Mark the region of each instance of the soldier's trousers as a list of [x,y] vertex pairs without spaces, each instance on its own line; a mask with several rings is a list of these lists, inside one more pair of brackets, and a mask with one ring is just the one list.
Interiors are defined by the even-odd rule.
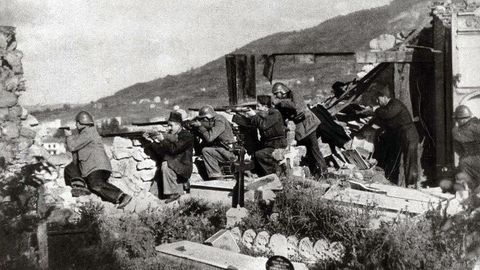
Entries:
[[183,192],[183,184],[179,183],[178,182],[178,176],[168,165],[167,161],[163,161],[161,165],[161,174],[162,178],[161,181],[163,193],[163,195],[166,195],[179,194]]
[[205,147],[202,149],[202,153],[204,161],[208,176],[210,178],[221,176],[222,174],[221,168],[219,162],[225,162],[232,161],[237,157],[233,153],[222,147]]
[[400,130],[400,140],[405,176],[405,182],[406,186],[413,185],[417,184],[418,176],[418,150],[419,138],[418,134],[414,125],[410,125],[401,129]]
[[82,177],[77,164],[71,163],[65,167],[64,176],[66,185],[70,185],[76,179],[80,180],[81,179],[86,183],[88,188],[94,193],[101,197],[103,200],[108,201],[114,203],[118,203],[119,198],[123,193],[120,189],[113,185],[107,182],[112,172],[105,170],[98,170],[91,173],[86,177]]
[[256,164],[259,166],[256,166],[258,175],[260,176],[264,176],[269,174],[276,173],[278,164],[278,161],[273,158],[272,154],[275,149],[276,148],[271,147],[267,147],[262,149],[255,152],[255,158]]
[[297,142],[298,145],[302,145],[306,147],[306,157],[307,164],[311,173],[317,175],[323,172],[327,172],[327,166],[323,156],[320,150],[318,145],[318,141],[316,135],[316,131],[310,133],[307,137]]

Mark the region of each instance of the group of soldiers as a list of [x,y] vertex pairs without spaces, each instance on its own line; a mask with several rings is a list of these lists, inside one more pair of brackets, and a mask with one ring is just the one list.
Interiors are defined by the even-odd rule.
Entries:
[[[212,106],[207,105],[200,108],[198,116],[185,127],[182,114],[173,110],[168,117],[168,133],[143,134],[143,144],[154,152],[160,159],[157,183],[161,192],[160,196],[169,202],[176,201],[188,186],[193,167],[193,153],[201,154],[208,179],[217,179],[222,177],[221,163],[235,162],[238,158],[234,150],[237,142],[231,123],[222,115],[216,112]],[[261,95],[257,97],[256,109],[249,109],[234,114],[232,122],[253,127],[256,138],[257,130],[260,135],[260,142],[253,152],[252,159],[255,164],[255,172],[259,177],[278,172],[278,160],[274,158],[273,152],[277,149],[287,148],[287,123],[291,120],[295,125],[295,139],[298,145],[305,145],[307,152],[305,159],[312,175],[318,179],[324,177],[327,171],[327,165],[318,145],[317,137],[330,132],[324,122],[334,122],[322,107],[310,108],[299,98],[297,93],[282,83],[275,83],[272,88],[272,95]],[[72,135],[71,131],[65,131],[67,149],[73,153],[73,161],[65,168],[65,180],[67,184],[81,188],[83,182],[85,193],[94,192],[104,200],[117,204],[119,209],[125,207],[133,198],[108,182],[112,169],[100,137],[94,125],[93,117],[87,112],[83,111],[76,116],[76,126],[79,134]],[[404,104],[390,95],[388,90],[382,89],[375,93],[378,108],[368,108],[355,112],[360,115],[373,115],[371,123],[377,124],[393,137],[400,146],[407,186],[415,184],[418,178],[417,155],[419,137],[411,116]],[[455,113],[458,124],[453,131],[455,141],[462,145],[459,177],[468,182],[471,189],[479,189],[480,163],[480,120],[472,116],[471,112],[464,106],[460,106]],[[332,135],[333,146],[341,146],[348,138],[341,140]],[[201,148],[196,147],[198,141],[201,141]]]

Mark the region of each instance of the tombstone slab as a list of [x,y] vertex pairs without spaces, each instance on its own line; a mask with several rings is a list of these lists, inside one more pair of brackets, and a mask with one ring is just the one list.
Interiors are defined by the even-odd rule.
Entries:
[[251,248],[253,244],[254,240],[256,236],[256,232],[251,229],[247,229],[243,234],[242,239],[242,244],[248,248]]
[[268,252],[268,250],[269,250],[267,246],[269,242],[270,236],[268,232],[264,231],[260,232],[259,232],[256,237],[253,244],[253,249],[258,252]]
[[241,240],[242,236],[242,234],[240,230],[239,227],[235,227],[230,230],[230,231],[233,237],[238,244]]
[[229,230],[222,229],[213,235],[204,242],[204,244],[208,245],[225,250],[231,251],[233,252],[240,253],[240,249],[237,243],[237,242]]
[[315,257],[320,260],[326,260],[330,258],[331,257],[330,250],[330,244],[327,240],[323,239],[319,239],[321,240],[316,241],[313,247]]
[[299,241],[297,237],[295,236],[291,236],[287,237],[287,253],[289,257],[293,257],[298,255],[298,245]]
[[300,239],[300,241],[298,247],[299,254],[308,261],[310,262],[314,262],[316,259],[314,254],[315,254],[312,241],[307,237]]

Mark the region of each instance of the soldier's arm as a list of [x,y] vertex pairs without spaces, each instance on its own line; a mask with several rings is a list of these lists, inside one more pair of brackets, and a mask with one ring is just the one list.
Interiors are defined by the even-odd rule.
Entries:
[[194,143],[194,136],[188,133],[183,133],[178,136],[178,140],[176,141],[168,140],[164,140],[158,143],[158,147],[170,154],[178,154],[183,152],[192,147],[193,147]]
[[259,129],[264,130],[269,128],[276,124],[277,121],[282,121],[282,119],[280,114],[277,110],[278,114],[274,113],[270,114],[266,113],[259,113],[254,116],[251,118],[252,124],[259,128]]
[[218,136],[224,132],[226,127],[224,126],[228,123],[224,123],[226,122],[220,120],[216,120],[214,126],[210,129],[205,128],[204,126],[200,126],[198,129],[205,141],[209,142],[209,143],[214,141],[214,140],[218,138]]
[[66,137],[66,146],[67,150],[71,152],[75,152],[83,148],[89,144],[93,141],[93,137],[86,133],[81,133],[77,135],[73,135]]
[[379,108],[375,111],[374,116],[383,120],[388,120],[393,118],[399,114],[401,112],[402,108],[401,104],[398,102],[393,102],[390,106],[382,107]]

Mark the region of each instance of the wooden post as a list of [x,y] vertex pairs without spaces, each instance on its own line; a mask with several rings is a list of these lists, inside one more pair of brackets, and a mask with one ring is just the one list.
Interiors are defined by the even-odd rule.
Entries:
[[252,162],[244,160],[246,150],[242,147],[240,147],[238,161],[234,163],[234,171],[236,182],[236,184],[233,190],[232,203],[232,208],[244,207],[244,193],[245,189],[244,184],[244,172],[247,170],[251,170],[254,166]]
[[47,221],[42,221],[37,228],[37,241],[38,245],[39,261],[39,265],[40,269],[49,269],[48,252],[48,242],[47,225]]
[[409,73],[410,73],[410,63],[394,63],[394,88],[395,98],[399,99],[407,108],[413,118],[412,102],[411,101]]
[[226,62],[227,84],[228,89],[229,103],[230,105],[234,105],[238,104],[238,100],[236,74],[236,66],[235,55],[226,55],[225,58]]
[[247,55],[246,72],[246,78],[245,93],[244,98],[247,99],[256,99],[256,75],[255,64],[256,66],[255,60],[255,56],[253,55],[249,55],[248,57]]
[[247,56],[245,55],[235,55],[236,71],[237,96],[237,100],[240,104],[245,99],[246,95],[246,74]]

